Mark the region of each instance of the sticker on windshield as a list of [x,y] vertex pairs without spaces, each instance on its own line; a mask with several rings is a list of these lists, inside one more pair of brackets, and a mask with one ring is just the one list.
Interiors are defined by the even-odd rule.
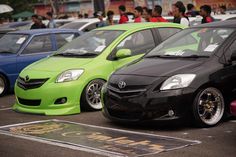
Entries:
[[98,46],[95,50],[95,52],[99,52],[103,51],[103,49],[107,46],[103,45],[102,46]]
[[22,37],[18,39],[16,43],[17,44],[22,44],[25,40],[27,38],[24,37]]
[[215,44],[211,44],[207,46],[204,50],[204,51],[208,52],[212,52],[219,46]]

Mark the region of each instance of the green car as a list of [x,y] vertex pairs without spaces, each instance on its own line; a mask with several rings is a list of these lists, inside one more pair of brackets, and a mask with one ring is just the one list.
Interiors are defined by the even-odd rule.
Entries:
[[168,37],[183,29],[184,27],[178,24],[168,23],[141,23],[137,24],[127,24],[104,27],[87,33],[75,39],[70,43],[62,47],[58,52],[51,56],[36,62],[25,68],[20,74],[15,85],[16,104],[12,107],[15,111],[26,112],[38,114],[53,115],[64,115],[80,113],[81,109],[90,110],[100,110],[102,107],[100,95],[102,86],[108,79],[112,72],[125,65],[143,56],[143,55],[151,50]]

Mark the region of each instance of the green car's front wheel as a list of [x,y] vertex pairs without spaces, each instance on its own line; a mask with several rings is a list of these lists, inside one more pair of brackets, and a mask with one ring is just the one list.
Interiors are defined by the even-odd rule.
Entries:
[[81,108],[85,110],[100,110],[102,109],[101,96],[101,91],[102,87],[105,83],[105,81],[100,79],[95,79],[97,80],[93,80],[90,82],[88,84],[85,88],[82,95],[81,102]]

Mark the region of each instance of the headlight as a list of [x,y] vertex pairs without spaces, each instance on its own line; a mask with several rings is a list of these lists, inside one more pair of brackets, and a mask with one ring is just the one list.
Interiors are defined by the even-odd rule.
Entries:
[[196,76],[195,74],[177,74],[179,75],[175,75],[167,79],[162,85],[160,89],[161,90],[166,90],[175,89],[184,88],[189,86]]
[[79,69],[77,70],[68,70],[61,73],[57,78],[56,83],[67,82],[76,80],[81,76],[84,71],[85,70]]

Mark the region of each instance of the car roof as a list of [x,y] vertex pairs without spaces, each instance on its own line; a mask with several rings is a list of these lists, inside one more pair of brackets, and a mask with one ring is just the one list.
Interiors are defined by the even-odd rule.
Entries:
[[210,27],[214,28],[215,27],[230,28],[236,28],[236,20],[227,20],[225,21],[213,22],[205,24],[198,25],[196,26],[191,27],[194,28],[199,28],[206,27]]
[[98,30],[126,30],[126,31],[130,30],[139,29],[143,29],[149,27],[172,27],[185,28],[185,26],[179,24],[167,22],[145,22],[143,23],[131,23],[115,25],[104,27],[97,29]]
[[55,33],[60,33],[65,32],[63,33],[70,32],[78,32],[78,30],[72,29],[34,29],[30,30],[23,30],[11,32],[8,33],[12,33],[17,34],[15,33],[24,34],[29,34],[31,35],[36,34],[40,34]]

